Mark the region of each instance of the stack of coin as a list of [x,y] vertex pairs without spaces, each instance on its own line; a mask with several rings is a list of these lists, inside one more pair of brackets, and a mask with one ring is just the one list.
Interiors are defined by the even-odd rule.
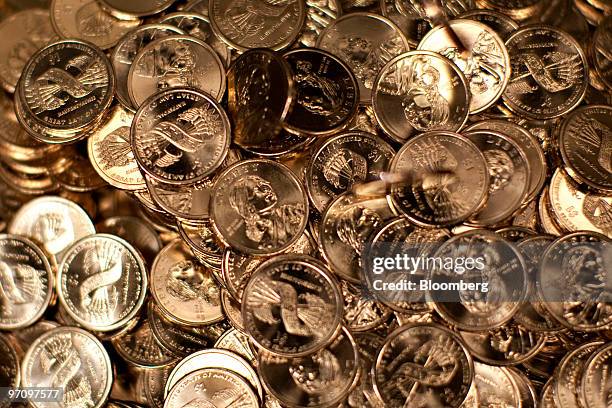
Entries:
[[47,4],[2,4],[0,30],[0,287],[0,386],[61,389],[51,402],[46,394],[0,394],[0,406],[117,408],[240,407],[292,408],[507,407],[599,408],[611,406],[612,294],[607,275],[612,269],[612,65],[610,4],[602,0],[133,0],[54,0]]

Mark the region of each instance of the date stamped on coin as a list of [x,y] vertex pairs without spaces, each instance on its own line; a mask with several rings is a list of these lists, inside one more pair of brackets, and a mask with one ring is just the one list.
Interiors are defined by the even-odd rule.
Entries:
[[0,402],[8,401],[12,403],[15,402],[63,402],[64,389],[60,387],[22,387],[18,388],[6,387],[0,387]]

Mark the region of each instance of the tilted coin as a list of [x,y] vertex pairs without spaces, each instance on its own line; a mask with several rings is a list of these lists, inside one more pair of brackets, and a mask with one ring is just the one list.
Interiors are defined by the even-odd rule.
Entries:
[[14,14],[9,17],[4,19],[0,25],[0,35],[3,40],[2,46],[0,50],[0,82],[5,89],[10,92],[14,92],[16,88],[18,80],[25,65],[31,56],[42,47],[53,40],[56,36],[52,26],[48,10],[38,9],[27,9]]
[[107,49],[113,47],[124,34],[140,25],[140,20],[120,20],[103,10],[100,4],[97,0],[53,0],[51,6],[51,21],[56,32],[60,37],[67,38],[75,38],[90,42],[103,49]]
[[546,383],[544,387],[541,392],[540,407],[543,408],[558,408],[554,399],[554,384],[556,380],[554,377],[551,377]]
[[51,177],[47,175],[25,177],[23,174],[14,171],[0,161],[0,182],[21,194],[30,195],[35,195],[48,194],[57,191],[60,187],[59,183]]
[[612,192],[606,195],[602,195],[587,191],[582,191],[576,187],[567,174],[561,169],[557,169],[550,180],[549,194],[549,198],[551,210],[559,224],[564,229],[570,232],[574,232],[582,230],[586,230],[598,232],[612,238]]
[[[395,0],[380,0],[380,7],[382,15],[394,22],[405,35],[411,48],[415,48],[426,33],[431,29],[431,25],[424,14],[421,5],[415,2],[412,3],[414,13],[405,14],[406,8],[399,9],[398,5],[399,1]],[[443,6],[450,2],[442,2]]]
[[424,226],[447,226],[459,224],[471,216],[484,205],[489,187],[486,158],[474,143],[462,136],[451,132],[437,131],[422,134],[408,141],[395,156],[390,166],[391,172],[411,175],[415,180],[411,182],[392,186],[390,196],[395,207],[415,223]]
[[53,176],[59,183],[63,190],[78,193],[87,193],[95,191],[107,186],[107,184],[105,180],[101,178],[89,160],[83,156],[77,155],[71,158],[68,168]]
[[224,66],[217,54],[211,47],[202,40],[188,35],[172,35],[157,39],[143,47],[138,53],[131,64],[127,78],[127,89],[132,104],[136,107],[140,106],[150,97],[165,89],[186,87],[200,90],[220,101],[225,91],[225,83],[226,79]]
[[594,70],[597,74],[600,80],[609,87],[612,85],[612,73],[611,69],[612,59],[612,54],[611,45],[609,42],[610,34],[612,34],[612,17],[607,17],[598,25],[593,36],[589,52]]
[[225,349],[233,352],[243,357],[253,365],[256,363],[256,358],[250,345],[248,335],[234,328],[232,328],[221,335],[215,343],[214,348]]
[[494,225],[503,222],[513,215],[521,207],[530,191],[531,169],[524,149],[521,144],[509,137],[499,132],[488,130],[474,130],[464,134],[482,151],[486,160],[489,173],[488,199],[484,207],[471,217],[469,222],[475,225]]
[[362,263],[362,254],[369,236],[388,220],[396,215],[392,211],[386,198],[361,199],[354,196],[350,191],[339,196],[330,204],[325,212],[320,226],[319,239],[319,245],[324,258],[329,264],[332,270],[342,278],[355,283],[359,283],[361,279]]
[[58,292],[61,303],[71,317],[83,326],[96,331],[109,331],[117,329],[136,316],[143,305],[147,290],[147,276],[145,266],[140,254],[128,243],[122,239],[108,234],[94,234],[77,241],[67,251],[58,269]]
[[339,0],[306,0],[306,19],[304,28],[297,41],[302,45],[306,47],[315,47],[317,39],[320,34],[329,24],[342,15],[343,11],[341,1]]
[[569,352],[559,363],[556,370],[556,379],[553,393],[555,401],[559,407],[568,408],[579,408],[583,406],[580,401],[580,384],[586,363],[589,359],[604,343],[601,340],[587,343],[581,345]]
[[263,390],[262,385],[258,376],[254,369],[240,356],[228,350],[212,348],[198,351],[188,356],[176,365],[170,374],[166,383],[164,394],[167,395],[174,386],[183,378],[193,372],[201,369],[214,368],[226,370],[234,373],[247,380],[256,391],[260,399],[263,399]]
[[241,310],[241,306],[240,302],[230,295],[228,291],[222,288],[221,295],[221,300],[223,311],[229,323],[234,327],[240,330],[244,331],[244,323],[242,320]]
[[586,57],[579,44],[568,34],[555,28],[539,25],[535,25],[519,29],[507,40],[506,44],[512,66],[512,74],[502,98],[509,108],[521,115],[535,119],[547,119],[561,116],[576,107],[581,101],[587,89],[588,77],[588,67]]
[[212,404],[221,407],[229,407],[234,406],[248,408],[256,408],[260,406],[259,401],[257,396],[250,386],[246,379],[235,373],[224,369],[214,368],[205,368],[193,372],[184,377],[173,387],[165,401],[164,408],[178,408],[190,405],[196,406],[200,405],[204,406]]
[[340,401],[346,398],[349,392],[355,385],[360,367],[359,362],[359,350],[351,334],[347,329],[343,329],[341,333],[331,344],[315,353],[307,356],[296,358],[288,358],[278,357],[264,353],[259,354],[258,369],[267,391],[284,404],[296,408],[336,406]]
[[313,136],[309,136],[306,134],[299,134],[291,133],[283,128],[279,133],[265,141],[261,142],[256,146],[249,146],[251,147],[242,146],[242,149],[246,152],[261,158],[268,158],[272,159],[276,158],[285,159],[291,159],[296,153],[298,154],[302,151],[307,151],[308,147],[317,139]]
[[602,389],[602,384],[607,384],[610,370],[612,355],[612,344],[608,343],[592,354],[584,364],[582,374],[582,380],[579,389],[580,401],[582,405],[588,408],[606,408],[609,404],[607,388]]
[[122,238],[134,246],[143,256],[146,262],[150,265],[155,257],[162,247],[162,243],[156,231],[148,224],[137,217],[129,216],[115,216],[106,219],[102,222],[96,225],[97,231],[101,233],[108,233]]
[[59,327],[42,335],[31,345],[23,360],[22,369],[22,387],[63,387],[63,399],[59,403],[29,401],[35,407],[67,407],[85,406],[96,408],[103,407],[110,392],[113,376],[110,358],[103,346],[93,335],[80,328],[70,327]]
[[269,50],[261,49],[247,51],[234,61],[227,73],[228,95],[228,111],[233,127],[233,142],[242,147],[256,147],[270,140],[277,139],[282,128],[282,123],[286,118],[294,103],[295,89],[290,66],[281,56]]
[[538,233],[535,231],[524,227],[512,226],[496,229],[495,233],[499,235],[508,241],[513,242],[517,242],[528,237],[536,235]]
[[215,229],[226,243],[238,250],[249,254],[262,255],[279,253],[286,249],[299,239],[305,229],[308,217],[308,203],[305,190],[295,175],[284,165],[264,159],[253,159],[236,163],[223,171],[215,180],[210,207],[211,217]]
[[468,19],[477,21],[486,25],[493,29],[500,37],[504,42],[515,30],[519,29],[519,25],[513,20],[505,14],[491,10],[470,10],[463,13],[458,16],[459,19]]
[[179,233],[183,239],[191,248],[200,261],[214,269],[221,269],[223,250],[218,242],[213,230],[211,222],[207,221],[203,223],[192,224],[188,222],[179,221],[178,226]]
[[127,2],[120,0],[101,0],[100,2],[102,6],[112,14],[124,19],[135,19],[133,18],[148,16],[162,12],[173,4],[175,0],[131,0]]
[[169,352],[177,356],[184,357],[199,350],[210,347],[224,332],[229,325],[222,321],[211,325],[192,327],[177,324],[166,317],[154,301],[149,301],[147,311],[151,328],[157,343]]
[[195,89],[183,88],[172,88],[157,93],[143,103],[135,115],[130,133],[132,149],[139,165],[144,172],[158,181],[179,185],[187,185],[203,180],[221,165],[228,151],[230,140],[230,125],[225,111],[213,98]]
[[524,128],[512,122],[500,120],[487,120],[474,123],[465,129],[464,132],[470,132],[476,130],[492,130],[504,134],[520,145],[528,161],[530,172],[528,192],[525,201],[530,201],[536,198],[540,192],[546,180],[547,170],[546,158],[543,149],[537,139],[528,131]]
[[422,132],[438,130],[457,131],[463,126],[468,116],[471,95],[464,75],[454,63],[438,54],[428,51],[412,51],[400,55],[388,62],[380,71],[374,83],[372,91],[372,102],[377,120],[382,129],[396,141],[403,143],[418,132]]
[[536,288],[537,271],[538,271],[542,257],[546,250],[555,239],[555,237],[550,235],[537,235],[521,239],[516,245],[523,256],[527,272],[528,282],[526,301],[517,312],[514,317],[516,321],[527,329],[542,332],[553,332],[561,330],[563,328],[546,310],[542,303]]
[[201,14],[201,15],[208,16],[209,4],[209,0],[189,0],[187,4],[185,6],[185,10],[188,11]]
[[359,353],[359,365],[360,371],[357,385],[352,390],[341,406],[343,408],[353,408],[357,407],[368,408],[380,408],[383,403],[376,395],[373,387],[371,371],[375,363],[376,357],[380,349],[384,343],[385,338],[382,336],[373,332],[365,332],[363,333],[356,333],[354,337]]
[[508,368],[508,372],[513,378],[517,386],[519,395],[520,403],[523,408],[534,408],[538,407],[538,393],[535,387],[535,384],[530,379],[524,372],[520,371],[516,368]]
[[157,343],[149,321],[146,317],[141,317],[137,325],[130,331],[112,340],[113,347],[122,358],[130,363],[140,367],[160,367],[174,363],[178,358],[164,349]]
[[[20,365],[20,359],[9,339],[0,333],[0,351],[3,357],[2,361],[0,364],[0,387],[5,387],[9,389],[14,389],[19,387],[21,378]],[[4,408],[8,408],[12,406],[12,402],[7,401],[0,402],[0,407]]]
[[49,331],[60,326],[60,324],[54,321],[46,320],[40,320],[32,325],[11,332],[11,337],[14,339],[18,346],[17,350],[17,354],[23,356],[27,350],[36,339],[48,331]]
[[543,255],[542,263],[537,276],[538,290],[546,308],[556,320],[565,326],[574,330],[587,331],[599,330],[608,326],[612,321],[612,308],[609,303],[612,298],[612,293],[606,285],[606,272],[610,270],[612,260],[609,255],[612,241],[604,235],[589,231],[582,231],[563,236],[551,244]]
[[395,24],[386,18],[375,14],[360,12],[342,16],[330,24],[319,36],[316,46],[335,55],[347,64],[353,71],[359,83],[360,102],[364,104],[371,103],[373,89],[376,77],[381,69],[393,58],[409,50],[409,45],[405,36]]
[[[527,289],[527,279],[523,257],[515,246],[489,230],[473,230],[455,236],[444,243],[435,253],[434,257],[444,259],[473,258],[475,263],[478,258],[482,263],[481,267],[467,268],[463,271],[452,262],[436,265],[430,274],[431,287],[428,294],[433,301],[436,311],[447,321],[463,330],[470,331],[490,330],[501,326],[512,318],[523,300]],[[462,282],[466,284],[455,287],[450,284]]]
[[474,379],[475,386],[478,392],[479,406],[489,406],[497,404],[506,407],[521,407],[519,391],[516,382],[508,369],[506,368],[489,365],[478,362],[474,362],[474,368],[475,372]]
[[119,102],[127,109],[134,110],[128,91],[128,76],[131,66],[140,50],[153,41],[166,36],[180,34],[184,34],[183,30],[168,24],[146,24],[128,32],[120,39],[110,55],[110,59],[113,66],[117,82],[116,96]]
[[209,270],[197,261],[188,246],[178,239],[169,243],[157,256],[151,270],[151,291],[157,305],[168,318],[183,325],[196,326],[217,322],[223,319],[218,288]]
[[242,301],[242,315],[245,329],[255,344],[272,354],[289,357],[299,357],[314,353],[332,342],[339,331],[342,318],[342,296],[337,283],[323,264],[313,258],[302,255],[280,255],[265,262],[254,272],[245,289]]
[[24,114],[20,115],[18,110],[18,118],[25,127],[34,131],[33,136],[45,142],[56,143],[71,141],[83,136],[82,134],[71,135],[73,132],[89,128],[100,119],[112,102],[115,88],[115,79],[112,67],[106,55],[92,44],[76,40],[64,40],[53,43],[38,51],[26,64],[18,88],[18,100],[22,101]]
[[[164,385],[173,367],[171,366],[164,366],[166,367],[145,370],[142,378],[142,382],[139,382],[143,389],[144,398],[147,404],[151,406],[151,408],[163,408],[164,402]],[[132,408],[139,408],[135,404]],[[129,407],[121,407],[124,408],[131,408]]]
[[190,13],[182,11],[165,15],[160,21],[160,23],[174,26],[180,29],[189,35],[197,38],[207,43],[218,55],[225,67],[229,67],[231,60],[231,49],[213,33],[208,17],[200,13],[194,12]]
[[173,216],[186,221],[197,222],[201,222],[209,218],[209,204],[211,196],[212,186],[212,181],[207,179],[192,185],[179,186],[171,184],[159,182],[145,175],[145,182],[151,198],[156,205]]
[[546,337],[544,334],[530,331],[513,322],[509,322],[498,328],[481,333],[474,333],[461,331],[460,335],[469,351],[473,353],[473,356],[479,360],[488,364],[499,366],[512,365],[517,365],[531,358],[540,351],[544,345]]
[[117,105],[111,113],[107,122],[93,133],[88,139],[88,155],[92,165],[100,177],[113,186],[125,190],[141,190],[145,187],[144,180],[136,162],[130,143],[130,129],[134,115]]
[[95,233],[95,229],[89,217],[82,208],[67,199],[51,196],[45,196],[33,200],[21,207],[14,217],[8,228],[8,232],[30,238],[34,241],[43,245],[45,249],[59,261],[68,248],[76,241],[84,237]]
[[449,38],[448,34],[442,26],[436,27],[427,33],[419,44],[418,49],[434,51],[454,62],[465,75],[471,95],[469,111],[473,113],[481,112],[493,104],[502,94],[510,77],[511,70],[509,56],[503,41],[494,30],[487,25],[476,21],[463,19],[449,21],[449,27],[455,34],[465,49],[463,50]]
[[546,185],[542,192],[538,201],[538,214],[541,226],[545,233],[550,234],[555,236],[559,236],[563,234],[561,227],[557,223],[552,213],[551,205],[549,195],[549,189]]
[[357,183],[375,180],[379,178],[379,173],[386,170],[395,153],[391,146],[376,135],[359,131],[347,131],[325,140],[322,144],[318,145],[309,160],[305,178],[308,195],[315,208],[320,212],[324,211],[331,201],[344,192],[349,190]]
[[302,29],[305,21],[306,11],[305,1],[289,0],[264,4],[260,3],[256,0],[209,0],[209,10],[208,14],[215,34],[233,48],[243,52],[250,49],[263,48],[278,50],[286,48],[295,41]]
[[44,253],[30,240],[14,235],[0,234],[0,330],[10,330],[29,326],[38,320],[43,314],[50,302],[53,294],[54,281],[51,267]]
[[355,77],[349,67],[336,57],[324,51],[315,49],[295,49],[282,54],[291,67],[296,89],[295,105],[285,120],[284,128],[293,133],[322,136],[330,134],[347,127],[355,114],[359,103],[359,88]]
[[560,131],[559,145],[564,163],[570,175],[579,182],[586,184],[590,187],[612,194],[612,107],[604,105],[591,105],[574,110],[563,122]]
[[466,399],[474,377],[474,364],[462,341],[452,332],[444,327],[433,324],[418,324],[401,327],[388,336],[376,359],[376,364],[372,373],[375,392],[385,405],[390,407],[409,406],[431,406],[460,407]]

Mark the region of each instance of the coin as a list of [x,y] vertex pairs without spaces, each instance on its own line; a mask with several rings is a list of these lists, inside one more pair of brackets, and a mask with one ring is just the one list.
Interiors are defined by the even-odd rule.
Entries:
[[145,317],[141,317],[137,325],[130,331],[112,340],[113,347],[121,357],[128,362],[139,367],[159,367],[172,364],[177,361],[177,357],[163,349],[156,341],[152,331],[150,321]]
[[142,17],[160,13],[169,7],[174,3],[174,0],[132,0],[126,3],[125,1],[117,0],[101,0],[100,2],[102,6],[112,14],[116,15],[120,18],[124,19],[133,19],[138,17]]
[[475,387],[478,392],[479,406],[490,406],[496,404],[506,407],[521,407],[518,387],[513,377],[508,369],[485,364],[478,362],[474,362],[475,375],[474,377]]
[[142,254],[147,264],[151,265],[155,257],[160,251],[162,247],[162,243],[156,231],[148,224],[137,217],[129,216],[116,216],[107,218],[102,222],[96,225],[97,232],[111,234],[119,237],[130,243],[136,249]]
[[11,330],[29,326],[40,318],[51,301],[54,283],[51,267],[44,253],[30,240],[14,235],[0,234],[0,306],[0,330]]
[[399,328],[388,336],[377,357],[375,366],[372,373],[374,389],[378,397],[388,406],[431,406],[460,407],[467,396],[474,377],[474,364],[462,341],[450,330],[435,324],[417,324]]
[[513,215],[525,201],[529,192],[531,175],[531,169],[522,145],[504,134],[489,130],[476,130],[463,134],[482,151],[486,159],[489,175],[488,199],[484,207],[470,218],[469,222],[475,225],[495,225],[503,222]]
[[449,26],[466,49],[462,51],[460,46],[452,41],[445,29],[441,26],[436,27],[427,33],[419,44],[418,49],[433,51],[438,53],[454,62],[464,74],[471,94],[469,105],[469,113],[478,113],[489,107],[502,95],[510,77],[510,60],[504,42],[493,29],[486,25],[476,21],[463,19],[449,21]]
[[[147,403],[153,408],[163,408],[164,402],[164,392],[163,387],[166,382],[172,368],[172,365],[160,368],[144,370],[143,380],[142,380],[144,391],[144,396]],[[138,408],[136,405],[131,408]],[[121,407],[124,408],[129,408],[131,407]]]
[[244,291],[242,302],[242,317],[246,331],[256,345],[273,354],[288,357],[301,357],[314,353],[332,342],[339,331],[342,318],[342,296],[338,285],[325,266],[313,258],[302,255],[280,255],[269,260],[260,265],[251,277]]
[[160,21],[160,23],[174,26],[180,29],[189,35],[197,38],[205,42],[216,52],[223,63],[224,67],[229,67],[231,60],[231,51],[226,44],[221,41],[213,32],[208,18],[204,15],[200,13],[189,13],[181,11],[182,12],[171,13],[164,16]]
[[526,374],[516,368],[508,368],[509,373],[516,383],[519,395],[520,403],[523,408],[536,408],[538,405],[538,396],[537,392],[533,383]]
[[602,234],[589,231],[582,231],[563,236],[551,244],[543,255],[542,263],[537,276],[538,290],[546,308],[554,318],[566,327],[582,331],[594,331],[605,327],[612,322],[612,310],[609,305],[611,294],[604,283],[606,274],[610,267],[609,251],[612,241]]
[[59,173],[54,176],[64,190],[77,193],[85,193],[92,192],[107,186],[107,183],[98,174],[88,159],[82,156],[78,155],[71,158],[69,166]]
[[226,78],[223,64],[214,50],[202,40],[186,35],[172,35],[159,38],[143,47],[138,53],[131,64],[127,78],[127,90],[133,106],[138,107],[161,90],[186,87],[198,89],[220,101],[225,91],[225,84]]
[[[442,265],[435,265],[429,276],[431,286],[427,294],[434,303],[435,309],[444,319],[462,330],[471,331],[491,330],[500,327],[511,319],[518,309],[526,294],[527,288],[527,279],[523,257],[514,245],[492,232],[480,229],[465,232],[455,236],[444,243],[434,254],[434,258],[446,259],[469,258],[480,259],[483,267],[465,268],[456,268],[456,264],[447,262]],[[445,291],[443,284],[457,283],[474,284],[473,288],[468,287],[455,289],[451,286]],[[486,289],[475,285],[486,283]],[[435,289],[435,284],[440,284],[439,289]]]
[[39,320],[39,321],[30,326],[22,328],[17,330],[13,330],[10,335],[15,341],[17,343],[18,347],[16,351],[18,355],[23,356],[27,350],[36,339],[48,331],[60,326],[58,322],[46,320]]
[[390,61],[382,68],[375,81],[372,91],[372,102],[376,118],[383,130],[397,142],[403,143],[417,133],[438,130],[456,131],[461,128],[467,119],[470,96],[464,76],[456,65],[438,54],[427,51],[412,51],[398,56]]
[[450,132],[436,131],[422,134],[408,141],[395,156],[390,166],[391,172],[413,175],[414,180],[410,183],[392,186],[390,195],[394,206],[412,221],[422,226],[447,226],[459,224],[471,216],[484,205],[489,187],[489,180],[485,157],[475,144],[463,136]]
[[197,222],[201,222],[209,218],[209,205],[212,187],[212,180],[205,180],[192,185],[178,186],[165,183],[161,183],[145,175],[146,186],[154,203],[173,216],[186,221]]
[[376,77],[381,69],[393,58],[409,50],[409,45],[405,36],[393,22],[386,18],[376,14],[359,12],[346,15],[334,20],[319,36],[316,46],[335,55],[343,61],[351,68],[359,83],[360,104],[370,104],[372,99],[372,90],[374,86]]
[[569,174],[578,181],[603,192],[612,193],[612,148],[610,144],[612,140],[612,107],[604,105],[591,105],[574,110],[563,122],[560,132],[559,145],[564,163]]
[[463,131],[470,132],[476,130],[492,130],[504,134],[510,138],[520,146],[525,154],[529,164],[530,175],[529,182],[528,193],[525,201],[530,201],[536,198],[540,192],[546,180],[547,170],[546,158],[543,150],[537,139],[529,132],[524,128],[512,122],[499,120],[487,120],[474,123]]
[[258,255],[279,253],[286,249],[299,239],[306,227],[308,208],[308,203],[305,190],[295,175],[284,165],[263,159],[255,159],[239,162],[229,167],[217,176],[213,189],[210,210],[213,226],[223,240],[232,247],[245,253]]
[[129,31],[135,28],[140,24],[140,20],[119,20],[103,10],[99,2],[95,0],[53,0],[50,8],[51,12],[51,20],[54,29],[59,36],[65,38],[75,38],[90,42],[103,49],[107,49],[113,47],[121,37]]
[[554,377],[551,377],[546,383],[541,393],[540,406],[542,408],[558,408],[554,399],[553,392],[554,394],[554,389],[553,385],[556,380]]
[[297,91],[295,105],[285,121],[284,128],[292,133],[322,136],[334,133],[348,126],[356,112],[359,101],[359,90],[357,81],[352,72],[345,64],[334,56],[324,51],[313,49],[297,49],[284,53],[283,57],[287,60],[293,71],[293,77]]
[[215,368],[204,368],[193,372],[184,377],[173,387],[165,401],[164,408],[179,408],[189,404],[194,405],[198,404],[202,405],[212,403],[216,406],[238,406],[246,408],[255,408],[259,407],[259,402],[257,396],[248,383],[244,378],[228,370]]
[[213,269],[221,269],[223,250],[217,241],[216,235],[214,234],[211,222],[208,220],[203,223],[193,224],[179,220],[178,227],[178,231],[182,238],[190,247],[201,262]]
[[340,284],[344,302],[344,323],[347,329],[354,333],[368,331],[380,326],[388,319],[391,313],[390,309],[380,303],[369,294],[366,287],[361,285],[352,283],[341,279]]
[[23,387],[46,387],[50,385],[63,387],[63,399],[60,403],[40,402],[29,401],[35,407],[65,407],[88,406],[94,408],[100,408],[104,406],[111,389],[113,373],[109,356],[101,343],[91,334],[82,329],[73,327],[59,327],[45,333],[35,341],[28,350],[23,360],[21,375]]
[[68,248],[76,241],[84,237],[95,233],[94,227],[88,215],[79,206],[64,198],[49,196],[33,199],[19,209],[8,228],[8,233],[19,235],[30,238],[34,241],[43,245],[45,249],[59,261]]
[[320,226],[319,239],[319,246],[324,258],[329,264],[332,270],[342,278],[355,283],[359,283],[361,279],[362,263],[362,256],[367,240],[372,233],[382,226],[384,222],[395,216],[390,207],[386,198],[360,199],[354,196],[350,191],[339,196],[330,204],[325,212]]
[[208,14],[215,34],[233,48],[243,52],[250,49],[267,48],[274,50],[282,50],[292,44],[297,38],[305,22],[306,10],[305,1],[292,0],[263,4],[255,0],[209,0],[209,10]]
[[603,346],[590,356],[583,367],[582,380],[579,388],[581,405],[591,408],[604,408],[608,406],[607,395],[601,392],[601,386],[606,380],[610,365],[611,353],[612,345],[608,343],[607,345]]
[[601,195],[587,191],[583,192],[575,186],[563,170],[557,169],[553,175],[550,182],[549,195],[550,204],[553,214],[560,225],[566,230],[570,232],[574,232],[582,230],[586,230],[598,232],[612,238],[612,222],[609,220],[612,215],[612,195]]
[[502,40],[506,40],[513,32],[519,28],[519,25],[513,20],[505,14],[491,10],[470,10],[463,13],[458,16],[459,19],[469,19],[477,21],[486,25],[493,29],[499,36]]
[[128,91],[128,75],[131,67],[137,55],[145,46],[153,41],[162,37],[178,34],[184,34],[183,30],[168,24],[147,24],[130,31],[122,37],[114,48],[111,54],[110,59],[114,69],[117,83],[116,95],[119,102],[127,109],[134,110]]
[[[3,357],[2,362],[0,365],[0,386],[12,389],[19,387],[20,383],[20,359],[8,338],[1,334],[0,335],[0,351]],[[12,406],[12,402],[7,401],[0,402],[0,407],[5,408]]]
[[81,133],[74,133],[88,128],[98,122],[112,102],[115,86],[115,80],[111,64],[103,52],[91,44],[76,40],[63,40],[51,44],[40,50],[26,64],[20,81],[17,100],[23,101],[24,115],[17,114],[19,120],[26,127],[34,130],[41,129],[41,133],[32,134],[36,138],[49,143],[58,143],[75,140],[85,135]]
[[182,379],[193,372],[202,369],[213,368],[226,370],[238,375],[242,378],[246,379],[257,392],[260,399],[263,399],[263,389],[258,376],[254,369],[240,356],[230,351],[221,349],[208,349],[198,351],[188,356],[176,365],[170,374],[166,383],[164,394],[167,395],[174,386]]
[[294,103],[295,88],[290,66],[281,56],[269,50],[257,49],[248,51],[234,61],[227,73],[228,95],[228,112],[233,124],[233,142],[242,147],[256,147],[270,140],[278,139],[282,126]]
[[305,178],[308,195],[315,208],[320,212],[324,211],[331,201],[344,192],[350,190],[354,184],[378,179],[379,173],[386,170],[394,155],[394,150],[390,145],[376,135],[358,131],[348,131],[327,139],[317,147],[309,160]]
[[564,233],[554,220],[550,207],[549,192],[548,186],[545,186],[540,196],[538,204],[538,215],[541,222],[542,229],[547,233],[555,236],[559,236]]
[[[431,25],[425,16],[421,5],[416,3],[412,3],[411,13],[405,14],[406,8],[399,9],[397,0],[380,0],[380,8],[383,15],[395,23],[406,37],[410,47],[415,48],[426,33],[431,29]],[[451,2],[443,2],[442,5],[443,6]]]
[[234,328],[232,328],[224,333],[217,341],[214,346],[214,348],[225,349],[233,352],[248,360],[252,365],[256,363],[256,358],[250,345],[247,335],[240,331]]
[[512,66],[512,74],[503,96],[504,101],[510,109],[528,118],[539,119],[548,119],[561,116],[576,107],[581,101],[587,89],[588,67],[585,55],[577,42],[569,35],[563,31],[539,24],[519,29],[507,40],[506,44]]
[[472,355],[481,361],[496,366],[517,365],[525,361],[530,359],[541,350],[544,345],[546,337],[545,334],[532,332],[513,322],[510,322],[498,328],[482,333],[474,333],[461,331],[460,335]]
[[0,51],[0,82],[7,92],[14,92],[21,73],[26,63],[36,51],[53,40],[56,36],[52,26],[48,10],[38,9],[27,9],[14,14],[9,17],[4,19],[0,25],[0,35],[3,39],[2,48]]
[[197,90],[185,88],[170,88],[162,91],[150,97],[139,109],[134,118],[130,134],[132,147],[136,159],[143,172],[159,181],[177,185],[187,185],[203,180],[221,165],[227,153],[230,141],[230,124],[223,108],[211,97]]
[[612,18],[607,17],[598,25],[593,36],[589,49],[589,52],[594,70],[600,80],[609,87],[612,85],[612,73],[610,69],[610,65],[612,62],[612,54],[610,49],[611,47],[608,41],[609,36],[612,31]]
[[147,277],[144,263],[140,255],[127,241],[109,234],[94,234],[81,239],[73,244],[67,251],[58,269],[58,294],[62,305],[73,319],[88,329],[104,332],[117,329],[136,316],[144,302],[147,286]]
[[221,310],[219,289],[215,283],[209,270],[198,263],[188,246],[178,239],[167,244],[156,258],[151,270],[151,291],[156,304],[165,315],[173,321],[188,326],[198,326],[218,322],[224,318]]
[[556,371],[556,380],[553,385],[554,389],[553,393],[555,401],[559,407],[568,408],[579,408],[583,406],[580,402],[580,383],[587,360],[604,344],[602,341],[596,341],[583,344],[572,350],[560,361]]
[[264,353],[260,354],[258,362],[259,372],[268,392],[285,405],[293,407],[323,407],[336,406],[341,400],[345,399],[356,383],[359,369],[359,353],[358,348],[349,330],[344,328],[341,333],[333,342],[323,349],[311,355],[297,358],[286,358],[278,357]]

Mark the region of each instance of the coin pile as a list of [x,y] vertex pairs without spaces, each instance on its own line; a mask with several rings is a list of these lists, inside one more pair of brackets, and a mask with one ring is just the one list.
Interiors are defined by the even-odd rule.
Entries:
[[[0,386],[62,389],[57,403],[32,395],[18,402],[0,394],[0,407],[278,407],[429,408],[442,407],[603,408],[612,406],[612,291],[608,276],[612,266],[612,5],[603,0],[68,0],[5,1],[0,30],[0,258]],[[483,267],[454,274],[440,264],[404,270],[386,263],[406,258],[456,260],[476,257]],[[414,290],[378,290],[381,275],[390,288],[418,278],[427,284]],[[436,291],[466,283],[483,290]],[[386,274],[376,273],[378,255],[385,257]]]

